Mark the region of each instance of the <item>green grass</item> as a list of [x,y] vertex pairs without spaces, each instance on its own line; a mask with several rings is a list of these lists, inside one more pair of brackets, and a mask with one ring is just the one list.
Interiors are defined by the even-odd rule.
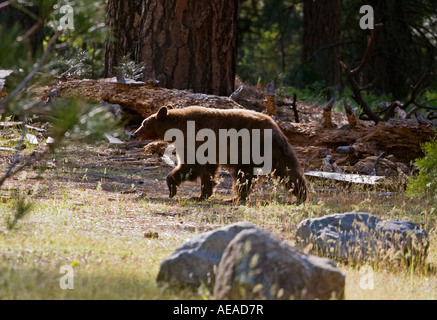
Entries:
[[[66,199],[39,201],[31,216],[21,221],[18,229],[0,236],[0,264],[2,271],[0,275],[0,299],[61,299],[65,298],[82,299],[149,299],[165,297],[154,282],[160,263],[182,240],[177,235],[163,239],[145,239],[141,230],[131,230],[128,219],[122,219],[127,213],[118,207],[109,208],[103,203],[87,204],[85,195],[84,204],[78,205],[74,198]],[[72,266],[74,271],[74,290],[60,290],[59,280],[62,276],[59,268],[64,265]],[[6,205],[1,205],[0,209],[3,220],[8,209]]]

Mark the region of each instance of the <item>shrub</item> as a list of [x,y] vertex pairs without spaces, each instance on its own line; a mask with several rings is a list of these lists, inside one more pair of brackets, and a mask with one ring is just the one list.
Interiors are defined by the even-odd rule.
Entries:
[[407,186],[407,196],[431,196],[435,197],[437,193],[437,138],[429,142],[423,143],[421,147],[425,155],[424,157],[415,160],[415,165],[418,167],[419,173],[416,178],[409,178]]

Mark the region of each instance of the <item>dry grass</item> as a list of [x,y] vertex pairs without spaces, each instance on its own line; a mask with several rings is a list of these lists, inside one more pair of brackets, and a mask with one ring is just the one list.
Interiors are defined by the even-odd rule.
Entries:
[[[223,200],[231,197],[229,180],[224,179],[216,194],[210,201],[201,203],[191,201],[190,197],[200,195],[198,185],[184,184],[175,199],[169,199],[164,177],[170,168],[162,167],[158,158],[144,155],[141,149],[118,149],[103,145],[99,147],[86,147],[68,146],[33,170],[29,170],[8,181],[1,192],[0,217],[0,299],[201,299],[198,293],[165,290],[157,286],[155,281],[161,261],[185,240],[199,233],[242,220],[250,221],[293,244],[297,224],[304,219],[340,212],[353,211],[364,211],[386,218],[406,219],[423,224],[431,239],[428,261],[431,265],[437,265],[437,239],[435,205],[405,197],[399,187],[388,186],[386,190],[372,190],[361,187],[345,189],[337,184],[323,184],[315,181],[310,184],[314,190],[310,203],[299,206],[285,204],[280,188],[275,189],[275,184],[266,184],[256,190],[247,206],[235,206]],[[363,268],[338,265],[346,274],[346,299],[437,299],[437,275],[433,272],[378,268],[372,271],[373,289],[365,289],[360,283],[370,272],[362,273]],[[4,220],[11,214],[13,190],[24,190],[35,205],[32,212],[19,221],[15,229],[7,231]],[[65,265],[72,266],[74,273],[74,290],[60,289],[60,268]],[[392,195],[380,194],[388,190],[394,191]],[[120,161],[124,158],[136,158],[132,161]],[[6,164],[1,164],[1,172]]]

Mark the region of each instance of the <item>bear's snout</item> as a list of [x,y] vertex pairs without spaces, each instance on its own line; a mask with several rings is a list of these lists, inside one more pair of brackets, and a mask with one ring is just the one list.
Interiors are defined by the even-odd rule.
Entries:
[[135,138],[139,139],[140,137],[140,133],[142,126],[138,128],[133,134]]

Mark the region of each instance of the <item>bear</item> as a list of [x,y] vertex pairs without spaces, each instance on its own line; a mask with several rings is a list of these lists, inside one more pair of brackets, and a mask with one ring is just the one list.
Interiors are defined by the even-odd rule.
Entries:
[[[170,199],[177,194],[177,187],[185,181],[195,181],[200,178],[201,184],[201,199],[206,199],[211,196],[216,185],[216,176],[219,168],[223,167],[229,171],[234,181],[233,186],[237,194],[237,201],[244,203],[252,189],[253,179],[259,173],[266,174],[271,173],[283,183],[287,189],[296,196],[298,204],[306,201],[309,193],[301,166],[292,148],[278,126],[272,118],[266,115],[255,111],[243,109],[215,109],[198,106],[191,106],[180,109],[174,109],[170,106],[163,106],[154,114],[143,120],[141,126],[134,132],[134,136],[141,140],[162,140],[169,141],[175,144],[178,164],[166,177]],[[260,148],[264,145],[264,159],[261,155]],[[254,154],[250,158],[250,146]],[[259,169],[260,161],[265,165]]]

